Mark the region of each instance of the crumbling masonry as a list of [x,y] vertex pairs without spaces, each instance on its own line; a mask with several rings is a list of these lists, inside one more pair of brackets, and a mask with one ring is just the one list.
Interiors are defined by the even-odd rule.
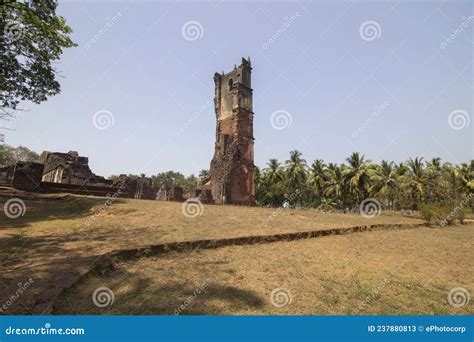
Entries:
[[215,87],[215,95],[214,102],[216,118],[216,131],[215,152],[210,167],[210,185],[214,202],[220,204],[255,204],[254,175],[253,105],[252,101],[253,91],[251,87],[251,60],[242,58],[241,66],[235,66],[231,72],[224,74],[215,73],[214,77]]
[[[216,119],[215,152],[211,162],[209,176],[193,191],[185,196],[199,198],[202,203],[233,204],[255,205],[253,114],[253,91],[251,87],[251,65],[250,58],[246,59],[242,58],[241,64],[228,73],[214,73],[215,91],[214,103]],[[64,153],[44,151],[37,162],[19,162],[14,165],[0,168],[0,185],[9,186],[28,191],[51,192],[62,192],[100,196],[109,196],[115,193],[123,197],[142,199],[151,199],[183,201],[183,189],[178,186],[155,188],[150,178],[121,175],[112,180],[96,175],[90,170],[87,157],[81,157],[75,150]]]

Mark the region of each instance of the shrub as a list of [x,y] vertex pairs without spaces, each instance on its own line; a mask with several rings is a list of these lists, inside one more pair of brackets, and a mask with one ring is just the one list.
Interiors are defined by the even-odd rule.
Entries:
[[451,206],[442,206],[435,204],[429,204],[423,203],[418,206],[422,217],[428,225],[451,226],[455,224],[455,220],[458,219],[463,223],[466,215],[464,208],[454,208]]
[[467,209],[464,208],[460,208],[457,213],[456,217],[462,225],[463,224],[465,223],[465,219],[467,215]]
[[442,217],[439,220],[439,225],[443,226],[443,227],[447,225],[450,226],[454,225],[455,221],[456,213],[456,209],[452,207],[446,206],[441,208]]
[[442,208],[437,205],[433,204],[429,204],[423,203],[419,205],[418,206],[419,210],[422,217],[429,226],[433,223],[434,223],[438,224],[440,220],[441,220],[443,216],[442,212]]

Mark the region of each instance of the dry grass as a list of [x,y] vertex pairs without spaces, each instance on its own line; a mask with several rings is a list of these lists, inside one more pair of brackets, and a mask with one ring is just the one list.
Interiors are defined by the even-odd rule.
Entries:
[[[356,214],[320,213],[313,210],[279,210],[267,208],[205,205],[202,215],[194,219],[186,218],[181,211],[181,203],[122,199],[118,199],[104,210],[99,209],[106,203],[104,198],[72,196],[61,197],[39,197],[25,200],[27,209],[25,215],[16,219],[8,219],[2,215],[0,223],[0,243],[3,247],[1,256],[7,265],[16,260],[15,255],[23,257],[33,248],[38,252],[38,248],[46,247],[45,252],[54,246],[65,251],[80,251],[85,255],[103,254],[112,250],[165,242],[271,234],[333,228],[341,228],[362,225],[400,223],[416,223],[422,221],[399,216],[380,216],[372,219],[368,219]],[[99,213],[91,222],[89,218],[95,213]]]
[[[4,302],[6,298],[15,291],[18,283],[23,283],[31,277],[35,279],[34,290],[27,291],[18,302],[10,308],[10,313],[27,313],[36,312],[31,306],[47,306],[48,301],[63,287],[68,286],[100,255],[115,250],[165,242],[271,234],[384,223],[416,223],[421,221],[405,217],[385,216],[369,219],[353,214],[320,213],[313,210],[284,210],[266,209],[254,207],[205,205],[202,215],[194,219],[185,218],[181,211],[181,203],[123,199],[116,199],[111,205],[104,208],[105,198],[65,195],[37,195],[18,192],[7,194],[0,192],[0,206],[10,196],[22,196],[27,208],[24,216],[16,219],[10,219],[0,215],[0,256],[2,267],[0,278],[0,284],[5,291],[0,291],[0,302]],[[98,214],[93,221],[89,219],[94,212]]]
[[[472,261],[474,257],[474,225],[440,229],[426,228],[407,230],[383,231],[335,236],[289,242],[281,242],[261,245],[228,247],[189,253],[172,253],[160,256],[119,263],[114,271],[90,276],[66,292],[55,306],[55,314],[173,314],[201,284],[203,289],[180,314],[233,314],[246,315],[265,314],[304,315],[363,314],[427,314],[441,315],[474,314],[474,303],[458,308],[451,307],[448,302],[448,290],[457,287],[464,287],[472,294],[474,290],[474,275],[472,271]],[[92,294],[97,287],[107,286],[116,293],[113,305],[106,308],[97,308],[92,302]],[[292,303],[279,309],[270,303],[270,292],[276,288],[287,288],[292,294]]]
[[384,223],[413,223],[422,221],[399,216],[381,216],[371,219],[365,218],[358,214],[322,213],[312,210],[284,210],[268,208],[233,206],[204,205],[202,215],[192,219],[186,218],[181,211],[181,203],[150,201],[127,199],[118,199],[95,218],[90,226],[86,225],[88,217],[99,209],[106,200],[95,197],[66,196],[63,200],[49,200],[27,201],[27,214],[19,219],[5,221],[0,227],[4,229],[21,227],[27,235],[66,234],[73,232],[85,235],[91,234],[95,237],[108,236],[113,232],[118,238],[116,242],[122,245],[124,241],[122,233],[127,235],[126,245],[133,241],[139,244],[147,244],[155,242],[166,242],[206,238],[218,238],[236,236],[257,235],[331,228]]

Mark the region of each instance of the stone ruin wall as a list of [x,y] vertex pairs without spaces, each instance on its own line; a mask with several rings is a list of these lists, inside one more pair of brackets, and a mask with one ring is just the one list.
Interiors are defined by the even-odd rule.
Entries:
[[[231,72],[214,75],[215,87],[214,103],[216,118],[215,151],[211,162],[208,182],[194,190],[194,195],[202,199],[204,203],[255,204],[254,169],[253,104],[253,91],[251,87],[251,61],[243,58],[240,66],[235,66]],[[123,197],[137,198],[141,199],[184,200],[182,188],[176,187],[158,189],[153,187],[151,178],[121,175],[113,181],[97,175],[90,170],[87,157],[80,157],[76,151],[65,153],[43,151],[37,163],[21,163],[0,170],[0,181],[7,184],[16,179],[13,185],[26,190],[54,192],[61,191],[73,193],[81,187],[98,195],[109,195],[109,191],[120,189]]]
[[81,185],[111,186],[113,182],[97,175],[92,172],[88,164],[88,158],[80,156],[77,151],[70,151],[66,153],[43,151],[38,160],[39,163],[44,164],[44,170],[42,178],[43,182],[63,183]]

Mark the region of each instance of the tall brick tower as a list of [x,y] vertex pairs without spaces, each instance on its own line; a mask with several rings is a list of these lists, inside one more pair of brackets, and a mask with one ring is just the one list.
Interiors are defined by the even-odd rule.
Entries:
[[233,70],[225,74],[214,73],[215,95],[214,101],[216,117],[216,131],[215,152],[210,167],[210,181],[213,199],[215,203],[242,204],[255,204],[254,167],[253,107],[252,101],[251,74],[251,65],[250,58],[247,60],[243,58],[240,66],[235,66]]

